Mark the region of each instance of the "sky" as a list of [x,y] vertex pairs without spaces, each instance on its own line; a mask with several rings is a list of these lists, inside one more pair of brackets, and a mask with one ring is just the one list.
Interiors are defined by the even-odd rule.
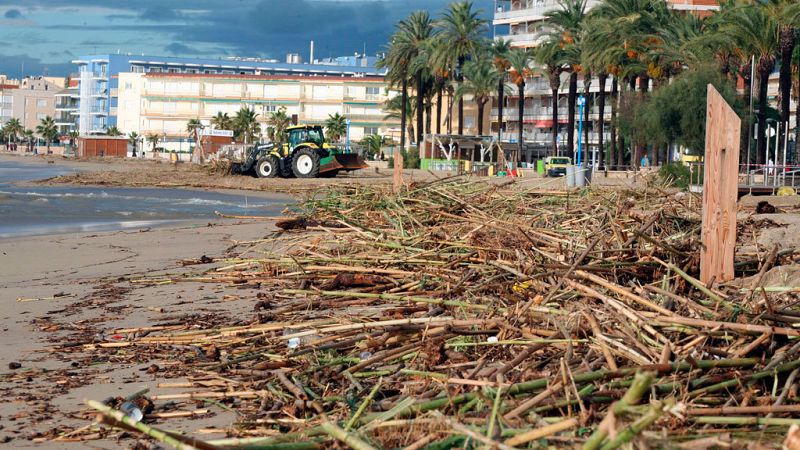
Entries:
[[[0,0],[0,72],[11,76],[48,74],[54,76],[65,76],[76,70],[70,61],[80,56],[98,53],[131,53],[157,56],[216,57],[238,56],[285,59],[286,53],[300,53],[307,61],[310,40],[315,40],[315,58],[349,55],[366,50],[368,55],[375,55],[383,48],[396,22],[416,10],[425,9],[436,17],[451,0]],[[494,0],[474,0],[475,7],[482,10],[485,18],[490,19]]]

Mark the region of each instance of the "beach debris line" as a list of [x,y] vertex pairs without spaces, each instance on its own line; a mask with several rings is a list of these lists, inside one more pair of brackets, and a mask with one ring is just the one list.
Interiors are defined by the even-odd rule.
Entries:
[[[568,193],[531,192],[516,184],[499,186],[459,178],[406,186],[395,195],[390,187],[352,187],[321,191],[308,198],[296,223],[315,224],[284,229],[265,239],[238,245],[235,258],[210,258],[180,277],[160,274],[134,279],[136,287],[166,283],[202,283],[224,288],[258,287],[249,323],[175,322],[108,332],[125,336],[120,342],[55,347],[55,352],[135,358],[137,363],[157,364],[179,381],[161,383],[148,400],[184,412],[202,408],[212,414],[235,413],[233,425],[181,435],[159,431],[170,428],[166,418],[146,417],[136,424],[94,402],[89,405],[109,418],[103,423],[144,434],[175,448],[431,448],[533,448],[543,445],[606,450],[634,443],[654,448],[681,445],[693,448],[711,439],[719,445],[745,447],[749,441],[779,449],[792,425],[797,425],[800,319],[796,292],[743,283],[741,277],[758,275],[765,255],[737,253],[737,281],[708,285],[699,282],[700,228],[699,199],[692,195],[677,196],[653,186],[639,191],[590,190]],[[738,246],[751,245],[757,234],[755,222],[743,222]],[[798,256],[794,251],[775,252],[771,266],[796,264]]]

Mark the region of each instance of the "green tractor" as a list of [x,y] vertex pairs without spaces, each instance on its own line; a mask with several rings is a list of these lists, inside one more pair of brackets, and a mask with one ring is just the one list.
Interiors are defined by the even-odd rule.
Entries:
[[273,178],[277,176],[287,178],[292,176],[300,178],[334,177],[341,171],[353,171],[369,167],[362,158],[356,154],[347,153],[340,149],[331,145],[325,141],[323,129],[320,125],[298,125],[287,128],[283,146],[278,146],[273,143],[257,145],[248,148],[243,160],[238,166],[238,171],[244,173],[254,171],[259,178]]

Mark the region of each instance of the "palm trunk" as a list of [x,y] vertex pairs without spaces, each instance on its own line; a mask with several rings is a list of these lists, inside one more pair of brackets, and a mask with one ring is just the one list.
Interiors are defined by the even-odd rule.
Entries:
[[591,154],[589,140],[589,124],[591,103],[589,100],[589,92],[591,84],[591,73],[588,69],[584,75],[584,97],[585,101],[583,121],[583,151],[585,156],[583,158],[583,166],[588,166],[589,161],[591,158]]
[[432,98],[430,102],[426,102],[425,109],[425,126],[426,134],[431,134],[432,128]]
[[610,141],[611,145],[609,161],[611,161],[610,165],[619,165],[617,139],[617,127],[616,122],[619,92],[619,84],[616,76],[612,78],[611,103],[611,118]]
[[441,135],[442,111],[443,91],[444,87],[440,85],[437,90],[436,115],[437,119],[436,126],[436,133]]
[[[796,92],[796,119],[795,136],[794,159],[794,164],[800,164],[800,92]],[[800,90],[800,70],[798,70],[798,85],[797,85]]]
[[[458,101],[458,113],[459,117],[458,134],[463,136],[464,132],[464,100],[462,95]],[[459,87],[464,80],[462,71],[465,60],[465,58],[461,57],[458,60],[458,70],[457,72]]]
[[498,141],[502,141],[502,134],[504,130],[504,124],[503,120],[504,110],[504,92],[505,82],[504,77],[499,81],[498,90]]
[[573,71],[570,75],[569,79],[568,96],[568,147],[567,145],[568,154],[572,156],[574,162],[576,161],[575,146],[576,99],[577,95],[577,83],[578,77],[577,73]]
[[423,74],[421,70],[416,73],[416,89],[417,93],[416,106],[416,116],[417,126],[416,143],[418,147],[422,141],[424,121],[424,97]]
[[523,124],[524,112],[525,90],[525,84],[524,79],[518,86],[518,92],[519,96],[518,101],[518,136],[519,156],[521,157],[524,151],[524,137],[523,133],[524,131]]
[[758,119],[757,145],[756,158],[756,164],[760,165],[765,163],[767,150],[766,135],[767,119],[766,114],[768,101],[767,97],[768,87],[768,78],[771,71],[763,70],[763,68],[759,66],[759,106],[757,115]]
[[477,100],[478,114],[478,136],[483,136],[484,124],[484,116],[483,116],[486,100]]
[[598,125],[597,129],[598,135],[598,165],[604,167],[606,164],[605,158],[604,137],[604,118],[606,95],[605,90],[607,75],[604,73],[600,73],[598,77],[599,83],[598,114]]
[[407,123],[407,105],[408,99],[407,80],[404,75],[402,80],[401,95],[401,132],[400,145],[401,151],[405,150],[406,139],[405,138]]
[[796,43],[795,29],[790,27],[786,27],[781,30],[780,42],[781,50],[780,80],[781,106],[781,121],[788,125],[790,117],[791,81],[791,63]]
[[448,111],[447,130],[448,134],[452,134],[453,112],[453,94],[454,90],[453,90],[452,86],[448,88]]
[[[553,88],[553,82],[551,79],[551,90],[552,98],[551,96],[552,119],[552,156],[558,156],[558,133],[559,129],[558,118],[558,84],[557,82]],[[558,74],[554,77],[558,78]]]

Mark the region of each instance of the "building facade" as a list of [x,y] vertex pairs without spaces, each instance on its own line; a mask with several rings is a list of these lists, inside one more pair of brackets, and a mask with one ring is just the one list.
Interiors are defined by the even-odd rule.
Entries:
[[190,74],[166,73],[123,73],[119,76],[117,126],[124,134],[135,132],[141,136],[162,135],[162,147],[168,150],[188,151],[191,138],[186,126],[190,119],[199,119],[206,126],[211,127],[211,119],[219,113],[228,114],[232,119],[243,106],[255,111],[261,126],[262,137],[266,137],[269,115],[283,107],[289,116],[296,115],[300,124],[324,124],[330,115],[338,113],[350,119],[350,139],[355,142],[367,135],[377,134],[386,136],[399,129],[399,121],[386,120],[382,105],[393,93],[388,91],[383,77],[366,76],[358,77],[294,75]]
[[58,86],[41,77],[29,77],[22,80],[19,89],[13,90],[12,97],[12,116],[18,119],[24,128],[33,130],[47,117],[53,117],[55,114],[55,105],[56,93],[60,90]]
[[274,75],[333,76],[351,78],[382,75],[384,73],[375,68],[370,58],[346,58],[341,61],[351,65],[343,65],[336,59],[328,63],[308,64],[293,64],[281,63],[274,60],[263,60],[251,58],[211,59],[167,57],[159,57],[115,54],[117,55],[88,55],[72,62],[78,66],[77,122],[79,131],[83,135],[104,133],[109,127],[118,125],[119,103],[119,75],[123,73],[207,75]]
[[[506,125],[506,131],[502,136],[504,140],[514,142],[518,141],[518,132],[521,126],[523,133],[523,138],[530,150],[527,158],[549,152],[552,146],[552,132],[555,125],[558,135],[557,139],[563,149],[567,145],[567,115],[568,73],[563,73],[561,79],[558,102],[559,124],[552,124],[552,94],[547,78],[539,74],[526,82],[523,123],[519,123],[517,106],[519,97],[515,86],[509,86],[512,94],[508,96],[503,121]],[[526,48],[535,47],[539,38],[538,32],[543,24],[546,12],[560,7],[558,0],[495,0],[493,25],[495,37],[511,41],[513,46]],[[594,126],[600,119],[596,98],[599,91],[599,83],[596,78],[591,81],[586,105],[589,109],[589,124],[583,124],[590,129],[588,147],[591,150],[597,147],[600,135],[592,130],[600,128]],[[718,0],[667,0],[671,7],[677,10],[700,15],[710,14],[719,9]],[[492,113],[492,128],[495,133],[499,127],[498,107],[496,100]],[[587,9],[595,8],[602,0],[587,0]],[[610,122],[610,108],[608,104],[603,118],[604,122]],[[578,93],[585,93],[584,80],[579,78]],[[606,93],[610,93],[612,81],[608,80],[605,87]],[[609,127],[605,127],[605,142],[611,138],[608,134]]]
[[13,92],[19,89],[19,84],[4,84],[0,84],[0,126],[4,126],[13,116]]

